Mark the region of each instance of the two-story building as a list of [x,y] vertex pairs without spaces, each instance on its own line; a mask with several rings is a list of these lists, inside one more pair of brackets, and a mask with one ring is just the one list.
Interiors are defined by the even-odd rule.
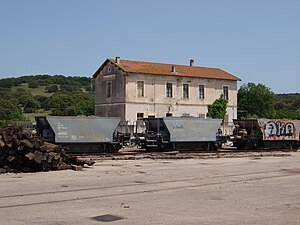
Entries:
[[124,60],[116,57],[116,59],[107,59],[94,74],[95,84],[95,115],[105,117],[121,117],[127,121],[133,121],[138,119],[150,117],[185,116],[201,117],[205,118],[208,110],[208,105],[211,104],[223,94],[228,101],[227,110],[227,114],[225,120],[230,122],[237,117],[237,82],[241,79],[220,69],[195,66],[194,60],[190,60],[190,65],[184,65],[169,64]]

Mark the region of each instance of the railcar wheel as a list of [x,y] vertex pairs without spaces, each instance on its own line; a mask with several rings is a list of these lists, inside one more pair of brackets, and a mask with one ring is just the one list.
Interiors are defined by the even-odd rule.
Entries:
[[237,149],[239,150],[243,150],[245,147],[245,143],[243,142],[238,142],[237,145]]
[[111,144],[110,146],[109,144],[109,152],[112,153],[117,153],[119,150],[120,149],[119,146]]
[[291,150],[297,151],[299,147],[299,145],[297,141],[295,141],[292,143]]

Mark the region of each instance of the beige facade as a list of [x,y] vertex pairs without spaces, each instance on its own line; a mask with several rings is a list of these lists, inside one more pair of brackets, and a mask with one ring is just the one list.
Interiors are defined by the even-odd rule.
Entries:
[[[134,62],[128,65],[132,67],[129,72],[125,63],[107,59],[94,75],[96,92],[95,113],[99,116],[114,116],[121,117],[127,121],[134,121],[141,117],[147,118],[148,117],[183,116],[206,117],[209,103],[210,105],[224,93],[228,98],[227,116],[228,122],[237,117],[237,82],[239,78],[234,79],[209,78],[204,78],[190,75],[186,76],[182,73],[176,71],[184,66],[170,65],[170,74],[164,74],[163,69],[161,74],[154,68],[153,75],[151,72],[139,71],[140,62]],[[151,63],[151,68],[157,66],[158,69],[162,64],[155,64]],[[188,71],[188,66],[185,66],[182,71]],[[149,63],[145,63],[147,67]]]

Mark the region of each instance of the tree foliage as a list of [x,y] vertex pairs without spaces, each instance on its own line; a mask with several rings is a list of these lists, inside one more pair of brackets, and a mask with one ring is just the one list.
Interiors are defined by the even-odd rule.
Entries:
[[292,94],[276,94],[275,97],[275,104],[274,102],[275,113],[274,117],[280,119],[295,119],[300,120],[300,95],[299,93],[296,93]]
[[88,77],[78,76],[72,76],[54,75],[55,76],[47,75],[30,75],[28,76],[22,76],[14,78],[8,78],[0,79],[0,87],[9,88],[13,86],[17,86],[23,83],[29,83],[36,82],[38,85],[43,86],[48,86],[52,84],[63,85],[69,85],[81,87],[86,87],[90,86],[92,82],[92,78]]
[[46,87],[45,90],[47,93],[52,93],[60,91],[59,90],[59,89],[58,85],[54,84],[51,85]]
[[52,110],[51,115],[64,116],[86,115],[93,115],[94,113],[94,94],[92,93],[75,92],[71,94],[67,92],[58,92],[51,96],[45,104],[45,107]]
[[0,91],[0,127],[4,126],[8,120],[9,121],[24,120],[24,115],[23,117],[21,109],[18,105],[18,99],[15,98],[10,92],[6,92]]
[[[83,77],[73,76],[67,77],[60,75],[51,76],[47,75],[35,75],[33,76],[25,76],[14,78],[10,78],[0,79],[0,125],[8,123],[5,121],[19,120],[23,120],[26,118],[22,115],[25,113],[48,112],[49,114],[56,115],[74,116],[79,115],[94,115],[94,93],[91,87],[93,84],[92,79],[88,77]],[[39,93],[41,92],[32,90],[39,86],[44,86],[52,95],[47,94],[34,96],[33,93]],[[21,86],[20,85],[25,83],[29,84],[27,89],[27,85]]]
[[215,100],[213,104],[209,105],[208,106],[208,110],[207,117],[216,118],[224,120],[224,118],[226,114],[226,110],[228,101],[225,99],[223,95],[221,95],[220,98]]
[[245,112],[248,118],[249,117],[265,117],[270,118],[274,116],[274,100],[275,96],[273,92],[269,88],[262,84],[259,84],[250,83],[246,84],[243,84],[240,88],[238,92],[238,108],[239,112]]
[[31,88],[37,88],[38,86],[38,82],[36,81],[30,81],[32,82],[28,82],[28,87]]

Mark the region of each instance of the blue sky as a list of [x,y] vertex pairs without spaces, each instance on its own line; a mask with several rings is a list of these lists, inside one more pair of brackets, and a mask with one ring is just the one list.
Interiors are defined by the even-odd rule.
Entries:
[[173,0],[102,0],[4,0],[0,0],[0,78],[36,74],[57,74],[91,76],[105,59],[119,56],[124,59],[181,64],[188,64],[191,57],[195,60],[195,65],[220,68],[241,78],[240,84],[251,82],[264,84],[276,93],[291,93],[300,92],[300,1],[296,0],[277,1],[273,0]]

